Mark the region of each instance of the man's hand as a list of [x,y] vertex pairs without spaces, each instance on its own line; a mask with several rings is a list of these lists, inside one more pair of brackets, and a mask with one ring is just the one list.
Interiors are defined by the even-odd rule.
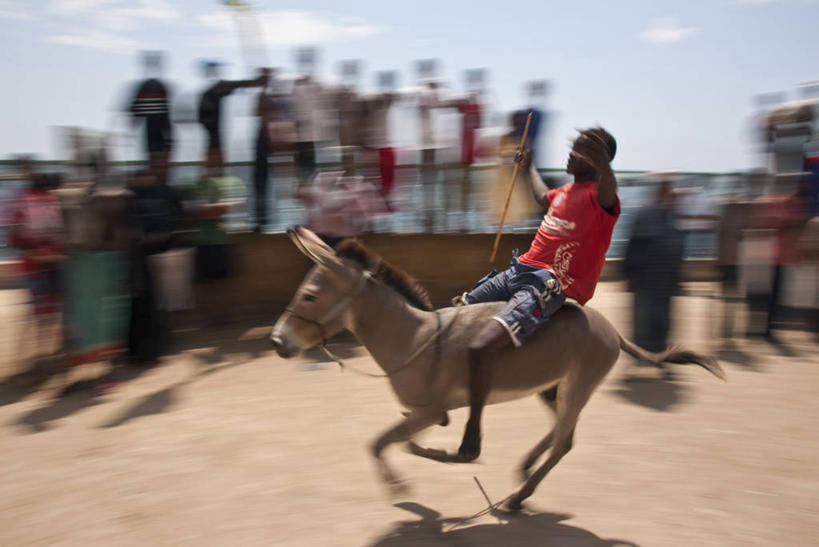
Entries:
[[515,156],[514,161],[519,164],[519,168],[525,173],[527,172],[532,162],[531,151],[525,148],[518,151]]

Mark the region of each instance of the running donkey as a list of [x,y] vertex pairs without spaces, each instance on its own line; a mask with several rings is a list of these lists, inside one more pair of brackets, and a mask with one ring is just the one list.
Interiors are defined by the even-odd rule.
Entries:
[[[406,420],[377,439],[373,449],[386,480],[395,482],[395,476],[380,456],[389,443],[411,439],[412,435],[436,422],[448,424],[447,410],[469,404],[470,414],[457,456],[409,444],[415,454],[442,461],[465,462],[479,457],[481,440],[480,424],[483,404],[500,402],[538,392],[557,415],[557,425],[530,453],[522,465],[526,483],[510,500],[510,508],[516,508],[569,449],[578,415],[593,391],[613,365],[621,349],[649,361],[698,363],[721,378],[721,368],[711,359],[678,349],[652,355],[624,340],[598,313],[575,305],[563,306],[567,296],[582,305],[593,295],[620,210],[616,179],[610,165],[618,149],[615,138],[599,126],[582,131],[573,143],[566,169],[575,181],[550,192],[523,150],[516,159],[525,167],[534,199],[548,210],[527,254],[513,259],[510,268],[500,274],[489,274],[474,289],[455,300],[468,307],[433,311],[424,289],[352,240],[342,244],[337,255],[304,230],[290,234],[299,248],[319,264],[303,285],[270,336],[282,356],[326,340],[329,334],[346,327],[357,335],[388,374],[398,398],[410,411]],[[551,455],[531,477],[528,471],[550,446]],[[510,352],[511,345],[523,347]],[[535,337],[524,345],[523,338]]]
[[[371,447],[383,479],[394,488],[402,483],[382,456],[385,447],[398,442],[408,442],[412,452],[423,457],[452,462],[466,461],[461,456],[418,446],[410,441],[415,434],[433,425],[448,423],[447,411],[469,405],[469,348],[477,332],[505,308],[506,302],[490,302],[433,310],[427,292],[411,278],[364,247],[358,239],[345,240],[334,251],[310,231],[300,227],[288,232],[295,245],[316,264],[301,284],[288,307],[275,324],[270,337],[280,356],[287,358],[315,345],[324,345],[329,337],[346,328],[355,334],[383,370],[401,404],[409,410],[404,419],[377,438]],[[616,361],[621,350],[637,358],[656,363],[690,363],[699,365],[724,380],[722,368],[711,357],[676,348],[660,353],[648,353],[622,337],[599,311],[567,302],[520,347],[507,346],[497,352],[487,404],[495,404],[538,393],[556,415],[555,426],[526,456],[520,469],[526,482],[509,498],[508,507],[516,511],[546,475],[571,448],[573,433],[580,411]],[[549,457],[532,473],[531,468],[550,447]]]

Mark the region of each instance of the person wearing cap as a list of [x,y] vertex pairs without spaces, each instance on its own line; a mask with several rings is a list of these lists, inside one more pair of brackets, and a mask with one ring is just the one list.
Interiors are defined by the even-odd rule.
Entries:
[[221,116],[222,100],[237,89],[249,87],[258,87],[266,84],[269,77],[269,69],[260,69],[258,76],[254,79],[229,81],[220,79],[220,63],[216,61],[207,61],[203,66],[206,77],[212,82],[202,95],[200,99],[198,113],[198,120],[207,133],[207,150],[206,157],[210,163],[218,165],[219,170],[223,170],[224,158],[222,143]]

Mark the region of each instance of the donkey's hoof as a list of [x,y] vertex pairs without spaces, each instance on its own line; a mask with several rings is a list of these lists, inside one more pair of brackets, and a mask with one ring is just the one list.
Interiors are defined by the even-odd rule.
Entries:
[[521,511],[522,507],[523,500],[517,496],[513,496],[504,504],[504,508],[508,511],[513,513],[517,513]]
[[468,421],[465,430],[461,445],[460,446],[458,451],[459,459],[464,462],[471,462],[479,457],[481,450],[481,436],[479,424]]
[[461,462],[471,462],[475,460],[479,457],[481,450],[481,441],[479,435],[472,435],[468,432],[464,437],[458,451],[458,457]]
[[450,420],[449,416],[447,412],[444,412],[443,415],[442,419],[439,423],[438,425],[444,427],[448,426],[450,422]]

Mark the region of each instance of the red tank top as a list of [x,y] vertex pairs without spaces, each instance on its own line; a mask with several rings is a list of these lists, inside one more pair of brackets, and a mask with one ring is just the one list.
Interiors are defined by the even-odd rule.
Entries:
[[605,262],[605,256],[610,244],[614,226],[620,214],[620,203],[618,198],[611,212],[607,212],[599,203],[597,197],[597,182],[571,183],[550,191],[547,195],[550,205],[528,251],[519,258],[520,262],[549,270],[558,280],[565,294],[584,305],[593,295]]

